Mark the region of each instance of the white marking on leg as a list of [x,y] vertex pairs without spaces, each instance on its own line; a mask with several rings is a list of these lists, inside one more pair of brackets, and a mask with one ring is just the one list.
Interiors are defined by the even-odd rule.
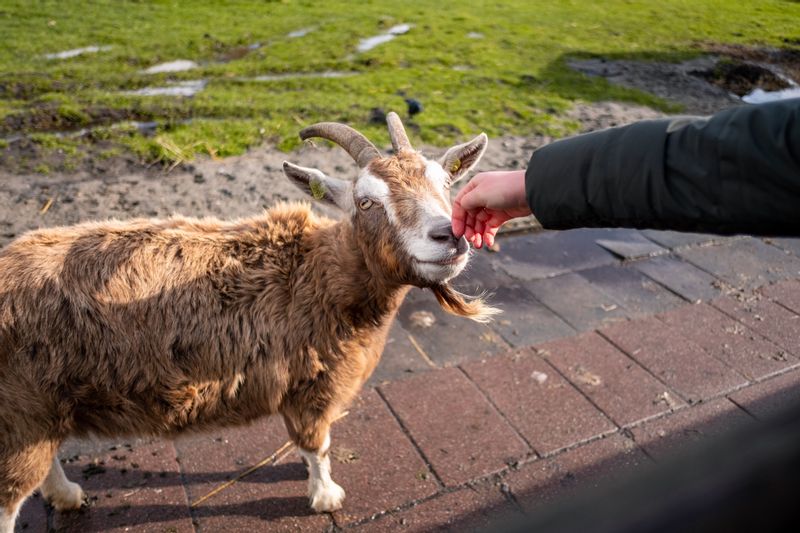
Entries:
[[40,488],[43,497],[58,511],[77,509],[83,505],[85,495],[78,483],[70,482],[66,477],[57,456],[53,460],[49,473],[43,482]]
[[330,459],[327,453],[330,446],[330,437],[326,436],[323,446],[318,450],[314,451],[298,450],[307,463],[309,474],[309,485],[308,485],[310,504],[313,510],[317,512],[330,512],[340,509],[345,496],[345,491],[333,481],[330,475]]
[[21,504],[18,504],[15,509],[9,510],[3,507],[0,507],[0,533],[13,533],[15,523]]

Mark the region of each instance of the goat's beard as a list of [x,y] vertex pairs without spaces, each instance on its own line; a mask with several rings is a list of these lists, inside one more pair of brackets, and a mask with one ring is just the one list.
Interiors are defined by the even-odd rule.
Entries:
[[432,285],[430,287],[438,302],[445,311],[454,315],[468,318],[477,322],[484,323],[489,322],[493,316],[501,312],[500,309],[490,306],[484,301],[484,294],[474,297],[470,297],[459,292],[446,283],[441,283]]

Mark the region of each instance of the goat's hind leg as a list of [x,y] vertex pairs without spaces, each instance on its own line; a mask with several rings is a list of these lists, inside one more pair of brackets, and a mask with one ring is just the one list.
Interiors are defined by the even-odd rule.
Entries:
[[85,501],[85,495],[79,484],[67,480],[57,456],[54,456],[52,462],[49,472],[40,487],[42,495],[56,510],[61,511],[77,509],[81,507]]
[[345,490],[331,479],[330,452],[330,423],[319,419],[309,420],[305,417],[294,418],[284,414],[285,422],[291,438],[298,448],[300,454],[307,464],[309,475],[308,492],[310,505],[315,512],[331,512],[341,508],[345,497]]
[[56,444],[46,442],[16,446],[0,439],[0,533],[13,533],[16,517],[23,502],[46,477],[57,448]]

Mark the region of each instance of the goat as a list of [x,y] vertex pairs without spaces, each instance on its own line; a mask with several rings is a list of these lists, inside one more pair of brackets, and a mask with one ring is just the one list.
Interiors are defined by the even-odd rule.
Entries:
[[69,436],[169,435],[186,430],[247,423],[264,415],[281,414],[290,437],[308,464],[310,505],[317,513],[341,508],[345,491],[330,478],[329,425],[350,402],[376,366],[398,306],[411,286],[430,288],[446,311],[482,321],[496,311],[478,298],[467,300],[447,284],[468,262],[469,246],[464,238],[456,239],[450,228],[448,188],[477,164],[489,141],[485,134],[448,150],[438,163],[413,150],[397,114],[386,117],[395,154],[384,157],[361,133],[341,123],[319,123],[302,130],[301,138],[321,137],[342,146],[355,160],[360,170],[354,182],[284,162],[285,176],[316,200],[336,205],[348,215],[338,222],[313,215],[308,204],[280,204],[259,216],[231,221],[174,217],[166,219],[97,222],[28,232],[0,252],[0,533],[11,533],[21,502],[37,487],[58,511],[80,507],[85,497],[80,486],[67,480],[56,456],[60,443]]

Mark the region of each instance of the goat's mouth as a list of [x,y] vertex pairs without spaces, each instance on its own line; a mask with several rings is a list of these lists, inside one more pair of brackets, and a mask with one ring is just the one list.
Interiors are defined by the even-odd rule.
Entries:
[[459,254],[438,259],[434,260],[426,260],[416,259],[417,262],[421,264],[426,264],[442,266],[453,266],[467,259],[468,253],[464,252],[464,253]]

